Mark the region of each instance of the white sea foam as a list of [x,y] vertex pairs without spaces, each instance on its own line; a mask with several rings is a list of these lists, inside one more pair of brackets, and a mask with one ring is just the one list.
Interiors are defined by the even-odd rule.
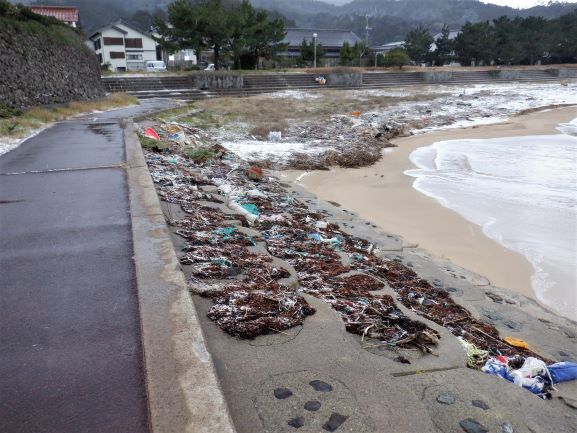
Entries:
[[282,162],[290,158],[293,153],[297,153],[319,154],[330,149],[322,146],[317,142],[310,142],[306,143],[298,142],[278,142],[251,140],[222,142],[222,146],[228,150],[236,154],[241,158],[247,161],[262,159],[270,159],[278,162]]
[[577,119],[558,128],[566,135],[531,136],[480,140],[458,140],[438,142],[430,146],[416,149],[409,158],[419,169],[406,171],[408,175],[415,177],[414,187],[425,194],[437,199],[445,206],[456,211],[472,222],[482,227],[485,234],[508,248],[523,253],[532,264],[534,269],[532,284],[539,300],[567,317],[577,319],[577,136]]
[[568,123],[564,123],[559,125],[558,130],[564,134],[575,136],[577,136],[577,119],[574,119],[574,120]]

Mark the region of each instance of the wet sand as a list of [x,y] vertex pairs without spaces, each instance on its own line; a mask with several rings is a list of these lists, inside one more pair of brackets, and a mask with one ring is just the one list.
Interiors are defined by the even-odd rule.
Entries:
[[[533,271],[532,266],[524,256],[508,249],[483,234],[480,227],[468,221],[457,213],[441,205],[438,201],[423,194],[411,187],[415,179],[404,174],[406,170],[416,168],[409,160],[409,156],[414,149],[444,140],[472,138],[479,139],[531,135],[554,134],[559,123],[567,122],[577,117],[577,110],[574,106],[536,112],[511,118],[505,123],[467,128],[445,130],[393,140],[398,147],[387,152],[381,161],[370,167],[359,169],[346,169],[336,168],[330,171],[316,171],[301,177],[298,183],[322,199],[332,201],[372,222],[387,232],[403,236],[407,244],[414,244],[434,255],[450,260],[454,263],[488,278],[493,285],[508,288],[535,299],[530,280]],[[293,181],[303,175],[302,171],[288,172],[288,178]]]

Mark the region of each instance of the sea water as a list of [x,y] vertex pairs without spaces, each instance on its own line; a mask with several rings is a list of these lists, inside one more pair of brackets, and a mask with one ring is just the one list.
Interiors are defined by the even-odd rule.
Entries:
[[416,178],[413,187],[425,194],[435,198],[445,206],[459,213],[468,220],[482,227],[484,234],[508,248],[523,254],[533,266],[532,285],[538,299],[550,308],[567,317],[577,320],[577,119],[569,123],[560,125],[558,129],[561,133],[557,135],[514,137],[509,138],[441,141],[415,150],[409,157],[418,168],[404,173]]

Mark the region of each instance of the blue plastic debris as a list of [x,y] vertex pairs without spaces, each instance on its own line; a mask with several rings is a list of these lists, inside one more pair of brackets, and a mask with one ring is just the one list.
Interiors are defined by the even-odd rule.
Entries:
[[560,362],[548,366],[549,372],[554,383],[558,383],[577,379],[577,363],[571,362]]
[[210,262],[216,264],[217,264],[223,267],[231,267],[233,266],[232,262],[229,261],[225,259],[215,259]]
[[218,229],[217,229],[212,232],[216,234],[217,234],[223,237],[223,238],[227,238],[234,234],[236,230],[236,228],[234,227],[226,227]]
[[340,246],[341,242],[339,238],[338,237],[328,238],[324,238],[321,234],[314,232],[316,233],[309,233],[308,237],[314,240],[319,242],[330,243],[335,246]]
[[319,242],[322,242],[323,240],[322,236],[318,233],[312,233],[308,235],[308,237]]
[[257,206],[252,203],[246,203],[241,205],[242,207],[243,208],[250,213],[256,216],[259,216],[260,214],[259,210],[258,210]]

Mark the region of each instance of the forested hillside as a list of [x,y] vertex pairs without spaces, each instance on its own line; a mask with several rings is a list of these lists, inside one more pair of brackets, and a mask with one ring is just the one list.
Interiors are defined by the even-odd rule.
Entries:
[[[458,29],[468,21],[475,22],[490,20],[503,16],[512,17],[540,16],[546,18],[555,18],[571,12],[577,8],[576,4],[553,3],[548,6],[541,6],[520,10],[481,2],[477,0],[355,0],[341,6],[315,0],[250,0],[255,7],[277,12],[286,18],[288,26],[351,29],[360,36],[365,36],[366,16],[369,15],[370,41],[372,45],[403,39],[404,35],[417,25],[422,24],[433,32],[439,32],[445,23],[452,29]],[[25,0],[26,3],[36,2],[44,4],[65,4],[79,7],[84,30],[88,33],[98,27],[120,17],[130,19],[143,27],[150,25],[154,15],[163,15],[170,0],[129,0],[121,2],[113,0]],[[240,0],[222,0],[226,4],[234,3]]]

